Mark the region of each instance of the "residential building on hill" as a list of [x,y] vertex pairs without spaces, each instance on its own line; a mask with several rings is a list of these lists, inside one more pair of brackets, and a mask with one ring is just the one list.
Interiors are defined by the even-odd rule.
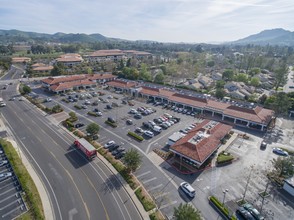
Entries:
[[36,63],[32,65],[32,71],[35,73],[50,73],[53,68],[53,66],[51,65],[47,65],[43,63]]
[[13,57],[12,59],[12,63],[27,63],[31,62],[31,58],[27,57]]
[[61,63],[65,65],[66,66],[71,67],[82,63],[83,61],[83,57],[82,59],[81,55],[74,53],[67,53],[69,54],[64,54],[62,55],[58,58],[56,60],[57,63]]

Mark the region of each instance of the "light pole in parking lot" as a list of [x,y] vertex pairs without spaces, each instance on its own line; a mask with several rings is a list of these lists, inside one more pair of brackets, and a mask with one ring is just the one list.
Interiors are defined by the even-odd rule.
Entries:
[[226,194],[230,191],[227,189],[226,188],[223,192],[224,196],[223,197],[222,205],[224,205]]

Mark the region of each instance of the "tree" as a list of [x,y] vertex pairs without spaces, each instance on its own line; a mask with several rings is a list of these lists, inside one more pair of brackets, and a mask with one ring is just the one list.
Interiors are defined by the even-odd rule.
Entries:
[[285,85],[287,81],[288,73],[289,69],[286,63],[284,61],[280,66],[275,72],[275,82],[274,86],[276,91],[277,91],[279,87]]
[[286,93],[282,92],[278,92],[280,93],[276,93],[275,96],[274,102],[272,103],[271,108],[276,112],[274,113],[279,114],[286,113],[290,107],[290,103],[289,98]]
[[135,171],[141,164],[141,156],[137,150],[135,149],[131,149],[127,151],[123,159],[124,162],[126,166],[128,171],[131,172]]
[[228,69],[223,72],[222,77],[225,81],[232,81],[234,76],[234,73],[232,69]]
[[90,134],[92,136],[98,133],[100,129],[99,125],[95,123],[92,123],[88,125],[86,129],[86,132]]
[[222,99],[226,94],[224,90],[224,89],[221,88],[217,88],[215,94],[216,98],[221,99]]
[[255,87],[259,86],[260,82],[259,78],[256,77],[252,77],[250,81],[250,84]]
[[131,58],[130,58],[127,60],[126,67],[130,67],[131,65]]
[[65,68],[63,64],[59,63],[55,64],[57,65],[54,65],[53,69],[51,71],[51,75],[54,76],[64,75],[65,71]]
[[216,83],[216,88],[220,88],[223,89],[225,84],[226,84],[224,80],[218,80]]
[[31,88],[27,85],[24,85],[22,90],[23,90],[24,93],[27,94],[31,92]]
[[62,110],[61,106],[58,104],[52,107],[52,112],[55,113],[61,112]]
[[139,74],[139,79],[141,79],[147,81],[151,81],[152,77],[150,73],[147,69],[147,65],[143,63],[142,62],[141,67]]
[[201,220],[200,212],[198,210],[194,209],[192,205],[186,203],[186,204],[181,203],[178,208],[174,208],[174,216],[176,220]]
[[215,63],[212,59],[212,61],[208,61],[207,64],[208,67],[212,67],[216,64]]
[[164,79],[165,78],[163,73],[158,73],[155,77],[154,82],[159,83],[163,83]]
[[279,176],[277,177],[286,176],[293,176],[294,172],[293,166],[294,162],[294,157],[292,156],[288,156],[290,157],[278,157],[277,159],[273,159],[271,162],[274,168],[273,174],[275,174]]
[[238,73],[240,74],[237,74],[236,78],[235,76],[236,80],[236,81],[241,82],[247,83],[248,79],[248,78],[247,74],[243,73]]

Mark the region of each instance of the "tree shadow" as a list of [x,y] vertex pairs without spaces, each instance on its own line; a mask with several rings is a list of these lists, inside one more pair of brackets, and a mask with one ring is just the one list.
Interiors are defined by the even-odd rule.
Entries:
[[113,191],[117,191],[121,189],[123,187],[122,183],[118,180],[118,178],[115,174],[111,174],[105,181],[102,185],[101,187],[104,194],[105,195],[109,193],[112,193]]

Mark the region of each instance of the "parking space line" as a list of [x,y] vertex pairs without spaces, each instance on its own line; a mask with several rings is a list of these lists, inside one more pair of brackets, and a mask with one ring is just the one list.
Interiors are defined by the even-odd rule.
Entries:
[[1,207],[0,210],[2,210],[8,207],[17,202],[20,203],[22,199],[21,198],[16,200],[15,200],[12,202],[6,205]]
[[1,193],[0,194],[1,195],[3,195],[13,190],[15,190],[14,186],[13,188],[12,188]]
[[152,178],[141,182],[144,184],[145,184],[154,180],[158,178],[156,177],[154,177]]
[[[16,181],[12,182],[2,187],[0,187],[1,192],[3,188],[4,190],[4,188],[9,186],[12,185],[14,186],[15,183],[17,183],[19,182]],[[19,185],[20,184],[18,184],[18,185]]]
[[162,188],[162,184],[160,184],[158,185],[153,187],[147,190],[150,191],[160,188],[161,186]]
[[169,194],[169,192],[163,192],[165,193],[160,193],[157,195],[153,197],[156,199],[157,199],[161,197],[165,196]]
[[139,178],[152,172],[150,171],[148,171],[139,175],[137,175],[137,178]]
[[160,210],[172,205],[176,204],[177,202],[178,201],[173,201],[171,202],[170,202],[166,204],[159,207]]
[[16,193],[11,195],[7,197],[6,197],[2,200],[0,200],[0,203],[5,202],[3,201],[10,199],[8,198],[15,197],[15,195],[17,199],[17,195],[20,193]]
[[19,209],[25,205],[21,205],[17,207],[8,212],[3,215],[2,214],[2,218],[4,218],[14,212],[18,209]]

